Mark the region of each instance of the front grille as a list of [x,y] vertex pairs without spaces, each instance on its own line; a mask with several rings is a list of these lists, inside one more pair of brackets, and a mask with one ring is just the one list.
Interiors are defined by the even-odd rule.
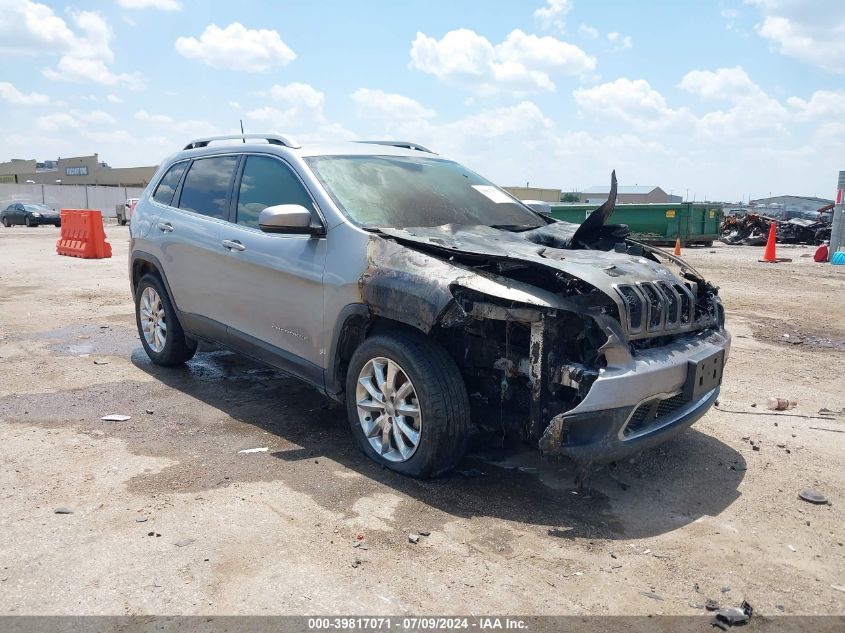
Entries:
[[622,435],[626,437],[639,434],[655,426],[659,426],[664,420],[664,418],[675,412],[676,410],[689,402],[682,393],[672,397],[663,399],[654,399],[640,404],[634,412],[625,428]]
[[632,338],[641,338],[647,336],[659,336],[689,329],[693,322],[694,297],[691,291],[685,285],[661,281],[641,282],[635,284],[622,284],[616,286],[617,292],[622,297],[627,329]]

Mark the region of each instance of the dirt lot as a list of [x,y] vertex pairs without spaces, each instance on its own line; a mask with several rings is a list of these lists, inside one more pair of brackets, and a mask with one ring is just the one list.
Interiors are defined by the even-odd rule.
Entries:
[[[55,255],[56,229],[0,229],[0,614],[400,614],[411,613],[626,614],[695,614],[708,597],[735,607],[745,598],[762,614],[845,614],[845,416],[817,420],[819,410],[845,408],[845,268],[812,263],[809,248],[779,248],[792,263],[759,264],[760,248],[720,246],[687,251],[688,259],[722,288],[734,341],[719,407],[676,440],[592,477],[592,495],[577,494],[568,463],[538,460],[534,450],[475,451],[455,474],[429,482],[413,481],[374,466],[353,448],[342,410],[306,386],[225,352],[199,353],[186,369],[152,367],[139,345],[127,279],[127,230],[114,225],[107,230],[115,255],[110,260],[86,261]],[[764,401],[774,395],[798,399],[799,407],[785,415],[767,412]],[[823,491],[832,504],[814,506],[797,498],[805,486]],[[129,422],[104,422],[99,418],[110,413],[130,415]],[[267,446],[265,453],[239,454],[239,450]],[[411,545],[408,533],[431,533]]]

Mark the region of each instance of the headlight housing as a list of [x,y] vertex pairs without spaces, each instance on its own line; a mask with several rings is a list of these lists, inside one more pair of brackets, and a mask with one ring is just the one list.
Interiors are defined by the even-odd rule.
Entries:
[[31,215],[34,217],[41,217],[41,214],[38,212],[31,212]]

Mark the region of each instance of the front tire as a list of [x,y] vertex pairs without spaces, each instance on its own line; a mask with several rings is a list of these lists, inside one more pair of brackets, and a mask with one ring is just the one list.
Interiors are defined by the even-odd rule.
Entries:
[[36,226],[36,224],[35,224],[30,216],[28,216],[25,221],[26,226],[31,228]]
[[456,365],[444,349],[420,333],[403,331],[401,335],[392,333],[380,334],[365,340],[352,356],[347,374],[346,389],[347,412],[353,436],[363,452],[377,463],[403,474],[423,478],[435,476],[453,468],[463,456],[466,450],[469,425],[469,403],[465,385]]
[[135,293],[136,321],[141,341],[145,351],[153,363],[164,366],[171,366],[184,363],[192,358],[196,351],[196,345],[191,345],[186,338],[171,301],[161,280],[156,276],[148,274],[141,278]]

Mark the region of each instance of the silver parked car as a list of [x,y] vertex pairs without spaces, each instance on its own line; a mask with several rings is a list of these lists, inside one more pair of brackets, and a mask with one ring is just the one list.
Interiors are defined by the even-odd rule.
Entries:
[[297,376],[345,404],[353,435],[364,452],[380,464],[409,475],[427,477],[446,471],[462,458],[470,432],[477,427],[524,438],[548,454],[569,456],[582,466],[616,460],[666,440],[704,415],[718,396],[730,339],[717,289],[678,257],[627,238],[627,227],[607,224],[615,203],[615,174],[610,199],[579,226],[536,212],[472,171],[413,143],[383,141],[304,146],[283,135],[248,135],[195,140],[164,162],[138,202],[131,226],[130,276],[141,343],[152,361],[166,366],[191,359],[199,341],[211,341]]

